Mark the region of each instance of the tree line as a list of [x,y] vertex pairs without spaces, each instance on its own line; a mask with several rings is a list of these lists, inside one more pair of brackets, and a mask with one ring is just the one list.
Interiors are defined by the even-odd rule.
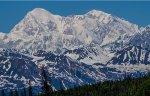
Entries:
[[[99,82],[95,84],[89,85],[78,86],[78,87],[67,89],[69,90],[63,90],[63,86],[60,90],[54,91],[52,87],[51,80],[49,80],[47,73],[44,67],[44,65],[41,69],[41,74],[42,88],[42,92],[38,94],[37,95],[38,91],[35,95],[33,91],[34,90],[32,86],[30,80],[29,83],[29,87],[27,88],[23,88],[23,90],[21,90],[21,96],[146,96],[150,96],[150,74],[148,74],[144,76],[141,75],[141,76],[137,78],[133,78],[132,76],[128,75],[125,74],[125,78],[123,79],[118,80],[114,81],[109,81]],[[20,96],[18,93],[18,92],[17,88],[16,90],[10,90],[9,94],[6,95],[4,90],[1,91],[1,96]],[[61,87],[61,84],[60,85]]]

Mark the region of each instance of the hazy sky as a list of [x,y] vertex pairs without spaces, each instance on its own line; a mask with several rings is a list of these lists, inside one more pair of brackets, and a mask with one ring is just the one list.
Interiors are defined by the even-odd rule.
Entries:
[[93,9],[100,10],[114,15],[125,19],[140,26],[144,26],[144,27],[150,24],[150,1],[121,1],[98,1],[93,2],[91,1],[86,1],[82,2],[78,1],[74,1],[68,2],[70,1],[62,2],[56,2],[36,1],[19,1],[9,1],[5,2],[0,1],[0,31],[3,32],[9,32],[20,20],[24,18],[24,17],[27,13],[35,8],[43,8],[51,12],[51,13],[65,16],[69,15],[80,14],[84,14],[89,11]]

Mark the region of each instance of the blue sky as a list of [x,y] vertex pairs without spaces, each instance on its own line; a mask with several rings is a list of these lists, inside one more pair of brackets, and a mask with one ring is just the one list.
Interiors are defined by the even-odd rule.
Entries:
[[140,26],[148,26],[146,25],[150,24],[150,1],[109,1],[93,1],[95,2],[90,1],[86,1],[82,2],[78,1],[74,1],[68,2],[70,1],[63,2],[57,1],[59,2],[53,1],[54,2],[42,1],[44,2],[40,1],[24,1],[18,2],[20,1],[16,1],[10,2],[12,1],[3,2],[5,1],[0,1],[0,31],[3,32],[8,32],[22,19],[23,19],[26,14],[31,10],[35,8],[43,8],[49,11],[54,14],[57,14],[65,16],[69,15],[80,14],[84,14],[89,11],[93,9],[100,10],[114,15],[125,19]]

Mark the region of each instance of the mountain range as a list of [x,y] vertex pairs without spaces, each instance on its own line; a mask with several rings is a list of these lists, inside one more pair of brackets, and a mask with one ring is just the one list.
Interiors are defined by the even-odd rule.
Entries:
[[124,78],[124,74],[130,74],[134,77],[137,77],[142,74],[147,74],[150,70],[150,38],[149,40],[150,32],[150,24],[146,27],[140,27],[137,25],[127,21],[123,19],[101,11],[96,10],[92,10],[85,14],[81,15],[65,16],[55,15],[42,8],[36,8],[31,11],[17,24],[14,27],[9,33],[0,33],[0,88],[12,88],[16,87],[21,88],[24,86],[27,86],[27,81],[30,79],[33,86],[40,86],[41,82],[40,75],[40,67],[44,64],[49,75],[48,75],[52,80],[52,84],[54,89],[56,90],[60,88],[60,81],[65,89],[70,88],[81,85],[95,83],[100,81],[109,80],[115,80]]

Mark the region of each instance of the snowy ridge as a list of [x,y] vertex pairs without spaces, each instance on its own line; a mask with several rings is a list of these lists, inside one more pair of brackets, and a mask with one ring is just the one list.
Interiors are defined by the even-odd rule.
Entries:
[[124,64],[122,65],[126,64],[128,65],[132,64],[130,65],[138,64],[136,65],[141,64],[146,64],[144,65],[150,64],[150,50],[145,49],[140,46],[128,45],[130,46],[125,46],[127,47],[123,49],[116,52],[114,57],[107,63],[110,64],[115,64],[120,65]]
[[141,46],[142,47],[150,50],[150,43],[149,45],[150,40],[149,35],[150,37],[150,25],[148,25],[148,26],[144,28],[142,32],[135,35],[135,37],[134,35],[130,41],[132,45]]

